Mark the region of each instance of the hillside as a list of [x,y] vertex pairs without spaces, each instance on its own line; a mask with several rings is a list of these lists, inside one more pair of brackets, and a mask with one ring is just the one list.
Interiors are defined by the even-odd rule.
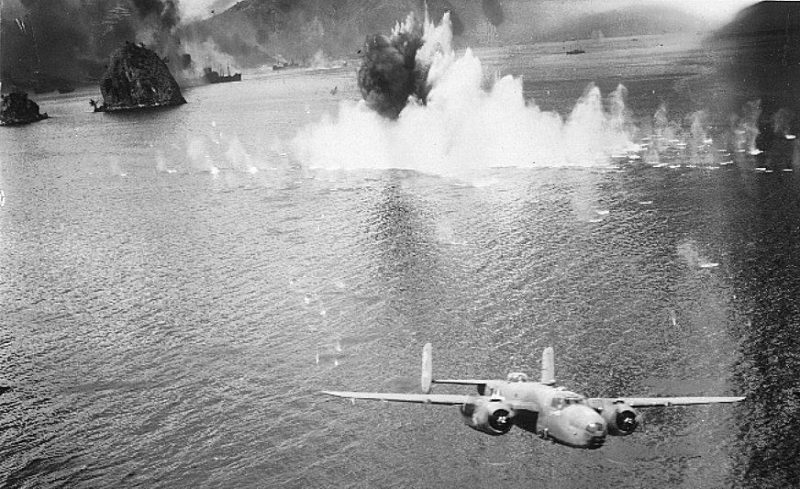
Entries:
[[601,2],[545,0],[268,0],[243,0],[205,20],[183,22],[177,14],[173,0],[50,0],[46,1],[8,0],[0,3],[3,9],[0,45],[3,49],[0,69],[5,85],[51,90],[69,87],[99,78],[111,52],[125,41],[143,42],[167,60],[176,77],[186,79],[199,78],[204,67],[241,69],[292,61],[307,64],[357,56],[367,35],[390,32],[392,25],[412,12],[422,19],[426,3],[433,19],[439,20],[445,11],[451,11],[456,47],[514,44],[587,38],[602,35],[606,37],[654,34],[666,32],[693,32],[704,28],[698,20],[673,8],[652,6],[599,11],[603,6]]
[[764,1],[746,8],[739,12],[733,21],[720,29],[713,36],[718,39],[752,36],[794,34],[800,31],[800,2],[782,2]]
[[[210,43],[222,54],[232,56],[241,66],[256,66],[283,60],[308,61],[320,50],[328,57],[354,56],[368,34],[387,33],[395,21],[403,19],[412,11],[421,19],[424,14],[424,0],[371,1],[363,0],[243,0],[225,11],[205,20],[193,23],[183,29],[183,37],[191,44]],[[602,12],[566,15],[569,9],[559,2],[514,0],[479,2],[472,0],[427,0],[432,19],[440,19],[444,11],[450,11],[457,45],[474,46],[582,39],[601,36],[610,37],[655,34],[670,32],[695,32],[708,29],[702,21],[678,9],[667,6],[637,6]]]
[[637,36],[670,33],[692,33],[707,30],[707,25],[701,20],[676,8],[665,6],[634,6],[627,8],[579,16],[571,17],[555,27],[540,33],[535,39],[550,41],[561,41],[573,39],[587,39],[601,35],[607,37],[616,37]]
[[789,99],[796,99],[800,94],[796,82],[800,76],[800,2],[761,2],[743,10],[728,24],[717,31],[709,40],[713,47],[730,49],[736,55],[727,59],[727,68],[734,71],[733,77],[745,81],[749,89],[758,88],[766,93],[773,93],[778,86],[781,93],[790,93]]
[[[354,56],[368,34],[388,33],[395,21],[404,19],[411,11],[421,19],[423,15],[423,0],[372,1],[356,0],[299,0],[295,1],[279,0],[243,0],[229,9],[210,18],[190,24],[183,29],[183,38],[191,45],[211,41],[220,52],[232,56],[243,66],[253,66],[285,60],[308,61],[319,51],[330,57]],[[446,10],[456,10],[448,0],[429,2],[432,15],[439,19]],[[463,30],[460,20],[456,15],[454,26],[457,32]]]
[[709,38],[709,50],[731,54],[720,58],[719,71],[728,81],[733,98],[732,109],[737,109],[747,102],[759,100],[762,111],[759,128],[763,138],[774,132],[778,133],[781,128],[791,126],[793,131],[800,131],[800,121],[796,114],[800,114],[800,86],[797,82],[800,77],[800,5],[796,2],[761,2],[743,10],[728,24],[720,29]]

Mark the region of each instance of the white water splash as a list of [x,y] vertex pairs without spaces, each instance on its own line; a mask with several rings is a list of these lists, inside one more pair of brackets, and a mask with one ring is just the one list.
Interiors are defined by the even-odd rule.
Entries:
[[756,140],[760,132],[758,128],[758,121],[761,114],[761,100],[756,100],[745,104],[743,108],[743,115],[735,131],[737,152],[745,152],[754,156],[760,154],[762,151],[756,147]]
[[252,158],[237,137],[234,136],[228,143],[228,148],[224,155],[230,167],[239,170],[243,170],[250,174],[254,174],[258,172],[258,169],[255,165]]
[[431,86],[426,105],[409,102],[396,121],[387,120],[368,108],[364,102],[343,101],[337,116],[326,116],[317,123],[303,128],[294,140],[296,153],[304,165],[310,168],[340,170],[400,168],[461,177],[483,169],[495,167],[535,167],[608,165],[611,154],[625,152],[631,145],[626,128],[624,101],[625,89],[621,86],[611,95],[610,110],[605,110],[600,90],[591,84],[566,119],[554,112],[541,111],[532,101],[525,101],[521,79],[507,76],[496,81],[489,90],[483,89],[484,75],[480,60],[468,49],[459,57],[452,49],[449,21],[446,16],[441,26],[435,27],[428,22],[425,27],[425,43],[416,56],[420,62],[430,61],[428,82]]

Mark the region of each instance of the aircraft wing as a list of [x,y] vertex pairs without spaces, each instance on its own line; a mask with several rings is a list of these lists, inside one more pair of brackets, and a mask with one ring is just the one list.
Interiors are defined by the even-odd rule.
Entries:
[[429,404],[448,405],[461,405],[469,402],[472,397],[465,395],[433,394],[413,394],[391,393],[350,392],[342,391],[324,391],[321,393],[333,396],[351,399],[359,399],[389,402],[399,402]]
[[472,379],[433,379],[431,383],[440,384],[467,385],[485,385],[494,381],[490,380]]
[[611,398],[605,400],[616,401],[622,401],[633,407],[681,406],[688,405],[696,405],[722,403],[732,403],[742,401],[746,397],[621,397],[619,398]]

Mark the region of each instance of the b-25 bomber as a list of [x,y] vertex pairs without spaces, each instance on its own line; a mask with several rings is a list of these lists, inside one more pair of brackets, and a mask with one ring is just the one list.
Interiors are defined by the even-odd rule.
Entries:
[[[351,399],[460,406],[460,411],[467,426],[489,435],[497,436],[506,434],[515,426],[538,435],[544,439],[575,448],[597,449],[603,445],[607,435],[624,436],[632,434],[640,423],[637,408],[696,405],[719,403],[732,403],[744,400],[744,397],[634,397],[588,398],[555,385],[553,347],[548,347],[543,350],[541,376],[538,382],[530,380],[525,373],[510,372],[505,380],[453,379],[432,379],[432,346],[428,342],[423,349],[421,383],[423,394],[323,391],[324,394]],[[431,394],[432,384],[476,385],[478,395]]]

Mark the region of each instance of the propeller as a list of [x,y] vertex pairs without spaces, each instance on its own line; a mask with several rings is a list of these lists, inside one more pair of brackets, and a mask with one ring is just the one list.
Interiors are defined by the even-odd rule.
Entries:
[[621,431],[629,433],[634,431],[638,424],[636,418],[636,413],[630,410],[625,410],[618,413],[616,417],[616,425]]
[[499,431],[503,432],[507,432],[512,426],[512,419],[511,415],[509,411],[501,408],[494,411],[489,417],[488,421],[491,427]]

